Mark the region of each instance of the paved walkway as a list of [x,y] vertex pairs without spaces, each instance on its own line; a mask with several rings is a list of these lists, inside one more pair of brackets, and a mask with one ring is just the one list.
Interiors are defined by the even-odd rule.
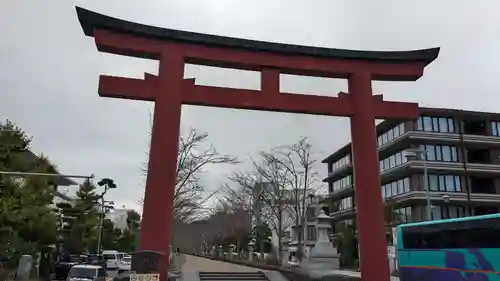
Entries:
[[[273,273],[274,271],[263,270],[255,268],[234,264],[225,262],[217,261],[195,256],[185,255],[184,261],[182,267],[183,272],[197,271],[214,272],[253,272],[260,271],[269,272]],[[340,275],[355,277],[360,277],[360,272],[345,271],[339,270],[336,272]],[[395,277],[391,277],[391,281],[399,281],[399,278]],[[285,280],[283,276],[277,280]]]
[[220,261],[216,261],[200,257],[188,255],[185,255],[185,259],[182,268],[183,272],[192,270],[210,272],[254,272],[259,271],[259,269]]

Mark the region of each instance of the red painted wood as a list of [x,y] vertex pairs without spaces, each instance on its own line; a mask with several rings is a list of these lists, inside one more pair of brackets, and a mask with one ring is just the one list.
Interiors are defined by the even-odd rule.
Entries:
[[144,79],[126,78],[101,75],[99,79],[99,87],[98,91],[100,96],[103,97],[117,98],[137,100],[154,101],[155,99],[151,81],[147,81]]
[[184,64],[182,58],[173,52],[162,54],[159,67],[159,76],[163,78],[155,82],[154,93],[156,97],[151,143],[149,156],[148,169],[141,225],[140,250],[151,250],[165,253],[161,264],[162,281],[166,281],[166,277],[163,273],[167,272],[169,260],[170,245],[172,225],[172,207],[173,195],[176,181],[177,159],[182,100],[182,80],[184,72]]
[[[100,76],[99,91],[101,96],[107,97],[155,101],[155,110],[141,231],[141,249],[169,253],[172,216],[172,203],[179,139],[179,129],[182,104],[230,108],[351,117],[351,124],[357,216],[361,259],[361,273],[364,281],[374,281],[389,280],[387,249],[384,228],[383,203],[381,198],[379,165],[376,145],[375,118],[416,118],[419,114],[418,104],[412,103],[384,101],[381,95],[372,96],[371,81],[376,79],[395,80],[417,80],[423,73],[425,63],[389,63],[361,60],[347,60],[283,55],[266,52],[211,47],[145,38],[98,29],[94,31],[95,43],[100,51],[130,56],[147,57],[160,60],[159,76],[146,74],[144,79],[138,79]],[[184,63],[254,70],[261,72],[261,90],[247,90],[195,85],[194,79],[183,79]],[[280,93],[280,73],[316,76],[348,78],[349,94],[340,93],[338,97]],[[168,256],[162,263],[163,268],[168,265]],[[166,281],[163,273],[161,281]]]
[[353,105],[355,113],[351,120],[352,150],[352,159],[354,166],[354,175],[355,197],[358,232],[358,240],[360,251],[360,263],[362,280],[374,281],[389,280],[388,251],[385,230],[381,227],[385,224],[384,217],[384,204],[382,200],[380,184],[380,171],[376,140],[375,115],[373,103],[366,101],[372,99],[371,78],[370,73],[357,73],[349,78],[348,83],[349,91],[352,95]]

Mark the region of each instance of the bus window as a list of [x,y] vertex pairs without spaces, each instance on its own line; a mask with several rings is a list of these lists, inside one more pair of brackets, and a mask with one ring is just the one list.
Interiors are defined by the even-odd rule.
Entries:
[[455,222],[451,222],[418,226],[406,227],[402,228],[403,238],[403,248],[408,249],[450,249],[483,248],[500,248],[500,228],[498,224],[498,219],[493,220],[475,220]]

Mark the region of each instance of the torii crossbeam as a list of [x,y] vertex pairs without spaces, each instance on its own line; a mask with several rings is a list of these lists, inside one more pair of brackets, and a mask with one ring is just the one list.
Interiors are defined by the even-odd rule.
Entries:
[[[106,16],[77,7],[78,17],[85,34],[94,38],[99,51],[129,56],[159,60],[159,76],[146,74],[144,79],[138,79],[101,76],[99,83],[99,95],[106,97],[151,101],[155,102],[154,118],[140,239],[140,249],[169,253],[172,222],[172,199],[175,180],[181,110],[182,104],[229,108],[351,117],[351,125],[356,203],[362,280],[367,281],[389,280],[389,270],[380,185],[379,164],[376,143],[375,119],[413,119],[419,116],[418,104],[412,103],[383,101],[382,95],[372,95],[371,80],[402,81],[414,81],[422,76],[424,68],[438,56],[439,48],[413,51],[388,52],[357,51],[309,47],[263,42],[186,32],[143,25]],[[184,67],[186,63],[257,71],[261,72],[261,91],[203,86],[196,85],[194,79],[184,79]],[[341,93],[336,97],[330,97],[282,93],[279,86],[280,74],[289,74],[343,78],[348,79],[348,93]],[[166,254],[161,263],[162,280],[169,259]]]

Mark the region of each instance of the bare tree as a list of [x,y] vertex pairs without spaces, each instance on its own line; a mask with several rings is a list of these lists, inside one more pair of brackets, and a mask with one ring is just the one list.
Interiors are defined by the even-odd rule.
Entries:
[[[294,204],[290,178],[293,176],[290,172],[281,162],[273,152],[260,152],[257,161],[252,158],[252,172],[248,173],[236,172],[229,179],[238,185],[238,191],[232,191],[242,194],[246,197],[246,202],[252,205],[250,209],[256,220],[257,227],[260,227],[265,222],[277,236],[277,260],[281,264],[282,244],[285,228],[289,227],[291,223],[284,221],[289,217],[285,213],[292,213]],[[260,247],[262,256],[263,244]]]
[[279,264],[281,264],[282,252],[283,252],[282,241],[286,227],[290,226],[286,220],[288,217],[285,213],[290,213],[293,206],[292,197],[290,191],[290,171],[281,164],[273,153],[265,152],[260,152],[260,162],[252,162],[259,177],[268,183],[262,188],[262,193],[260,198],[265,206],[262,211],[263,218],[264,218],[272,230],[276,233],[277,239],[277,246],[278,250],[277,259]]
[[[266,222],[277,236],[278,240],[278,261],[281,262],[282,240],[285,229],[292,224],[298,226],[298,258],[302,259],[303,255],[304,227],[306,219],[307,210],[306,206],[309,193],[314,193],[317,188],[319,176],[315,169],[316,162],[311,142],[307,138],[303,137],[291,145],[275,147],[268,152],[260,152],[257,160],[252,159],[252,172],[236,172],[229,179],[238,185],[238,189],[232,189],[224,194],[232,194],[232,196],[226,196],[225,205],[226,209],[232,206],[226,202],[235,200],[234,194],[238,194],[239,202],[243,201],[247,203],[253,202],[250,210],[258,222]],[[291,217],[292,222],[285,221]]]
[[286,185],[286,189],[291,198],[293,207],[292,215],[294,222],[298,229],[298,244],[297,259],[302,260],[303,256],[304,226],[306,221],[307,207],[307,198],[310,193],[315,193],[318,187],[319,175],[315,168],[316,161],[314,156],[313,147],[310,141],[305,137],[301,137],[298,141],[291,145],[276,147],[269,153],[267,165],[268,169],[270,168],[280,174],[281,184]]
[[[196,219],[202,205],[218,191],[207,195],[202,188],[201,175],[208,166],[216,164],[235,164],[239,161],[233,156],[219,153],[214,146],[209,143],[208,138],[208,133],[199,133],[194,129],[190,129],[188,136],[180,136],[179,150],[177,160],[177,167],[174,194],[173,197],[173,228],[182,223],[188,223]],[[143,170],[145,176],[147,173],[147,164]],[[139,204],[143,204],[143,199],[140,199]]]

